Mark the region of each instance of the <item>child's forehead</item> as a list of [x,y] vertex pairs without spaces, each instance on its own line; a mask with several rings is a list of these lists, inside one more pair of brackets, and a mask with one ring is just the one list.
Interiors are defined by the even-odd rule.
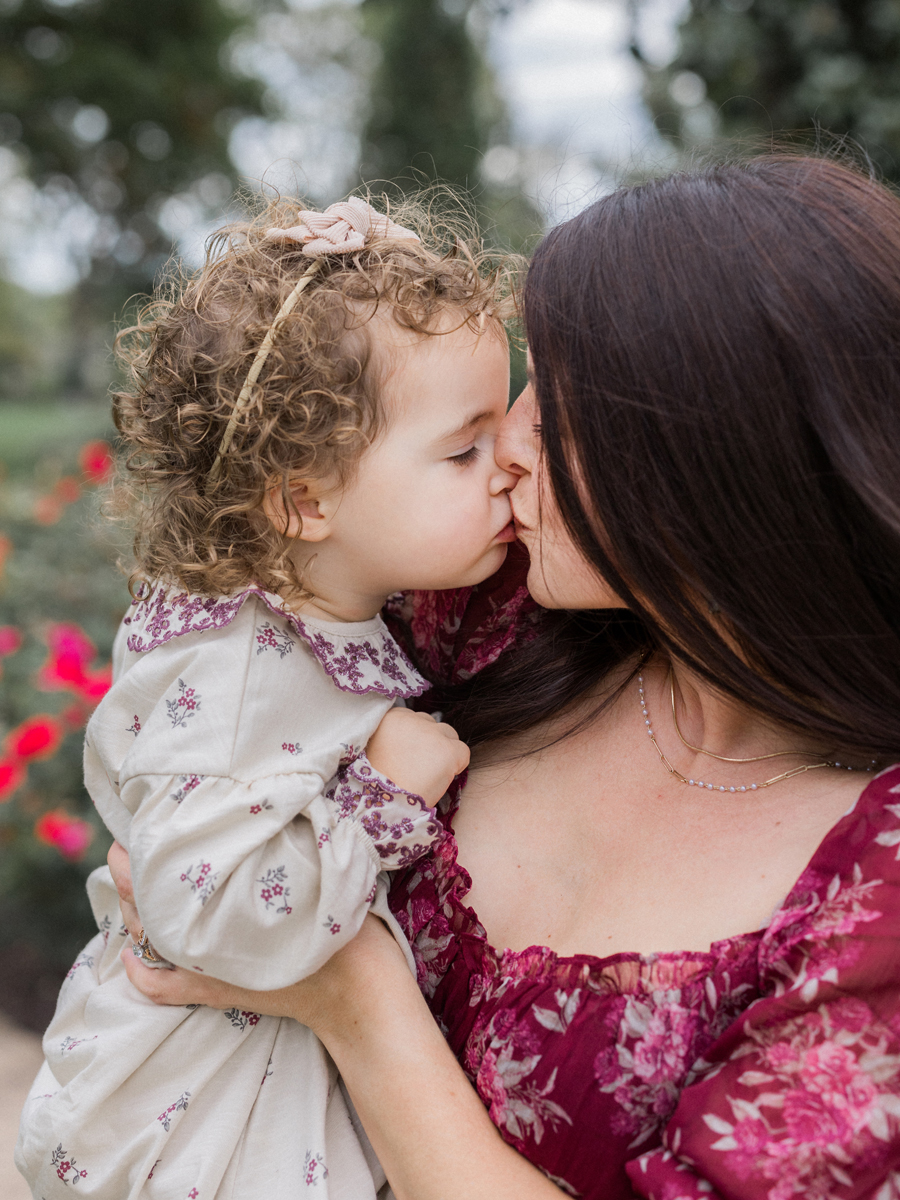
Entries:
[[491,318],[469,318],[458,311],[446,315],[441,325],[425,333],[396,326],[388,326],[384,338],[372,338],[372,359],[380,407],[389,427],[397,424],[448,427],[461,424],[476,411],[505,407],[508,390],[508,351],[503,325]]

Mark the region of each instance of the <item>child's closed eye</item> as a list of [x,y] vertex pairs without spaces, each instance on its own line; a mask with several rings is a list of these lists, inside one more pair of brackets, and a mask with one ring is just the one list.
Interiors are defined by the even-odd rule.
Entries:
[[450,461],[458,465],[463,466],[468,465],[476,460],[481,452],[478,446],[474,445],[459,454],[450,456]]

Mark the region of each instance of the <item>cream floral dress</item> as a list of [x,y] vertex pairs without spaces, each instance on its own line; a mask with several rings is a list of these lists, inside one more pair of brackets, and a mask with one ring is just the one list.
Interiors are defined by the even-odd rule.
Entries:
[[[368,763],[363,748],[390,706],[426,688],[379,618],[355,625],[324,624],[286,613],[278,597],[252,588],[224,600],[157,590],[126,616],[114,649],[114,684],[88,725],[85,753],[86,784],[107,827],[130,852],[137,905],[156,953],[177,965],[253,989],[278,989],[314,972],[357,932],[370,907],[387,916],[383,871],[412,863],[440,834],[424,802],[381,775]],[[307,1027],[247,1011],[154,1006],[129,985],[119,955],[127,940],[108,870],[102,867],[88,881],[99,931],[71,968],[43,1044],[46,1058],[24,1110],[15,1160],[39,1200],[75,1195],[103,1200],[298,1200],[372,1200],[385,1178],[361,1132],[325,1050]]]

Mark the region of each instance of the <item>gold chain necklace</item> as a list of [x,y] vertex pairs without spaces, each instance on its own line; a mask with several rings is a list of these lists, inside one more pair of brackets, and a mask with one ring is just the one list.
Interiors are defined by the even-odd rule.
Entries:
[[[798,766],[760,783],[737,786],[719,785],[686,777],[673,766],[658,744],[645,702],[643,674],[639,671],[638,676],[640,705],[648,735],[663,765],[670,774],[685,784],[717,791],[721,793],[744,793],[769,787],[776,783],[810,771],[826,767],[841,768],[841,763],[827,759],[817,763]],[[745,762],[760,761],[793,753],[788,751],[746,759],[729,759],[689,745],[681,735],[679,730],[679,736],[684,744],[697,752],[728,762]],[[864,768],[845,767],[848,771],[860,769],[870,773],[874,768],[874,760],[871,766]],[[674,716],[674,679],[672,681],[673,718]]]

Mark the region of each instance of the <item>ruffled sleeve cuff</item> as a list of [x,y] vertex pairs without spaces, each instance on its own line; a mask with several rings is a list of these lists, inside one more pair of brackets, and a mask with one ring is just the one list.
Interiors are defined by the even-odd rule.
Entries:
[[378,771],[363,753],[339,769],[336,784],[324,794],[335,810],[334,819],[337,824],[347,821],[356,822],[373,846],[382,869],[393,869],[406,866],[425,854],[440,836],[441,827],[421,796],[403,789]]

